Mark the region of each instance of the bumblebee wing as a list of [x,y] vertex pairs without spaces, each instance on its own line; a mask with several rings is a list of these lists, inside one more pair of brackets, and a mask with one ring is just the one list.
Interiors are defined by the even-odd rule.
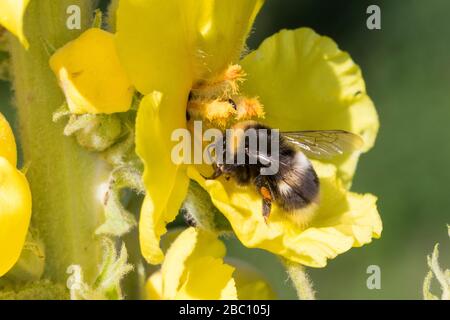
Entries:
[[287,165],[287,164],[279,159],[263,153],[256,150],[248,149],[247,147],[246,152],[250,159],[254,159],[259,160],[262,164],[266,165],[270,165],[274,163],[274,162],[279,164],[280,165]]
[[282,135],[288,142],[298,147],[309,157],[320,159],[328,159],[335,156],[356,151],[361,149],[364,143],[362,138],[358,135],[342,130],[313,130],[310,131],[283,132]]

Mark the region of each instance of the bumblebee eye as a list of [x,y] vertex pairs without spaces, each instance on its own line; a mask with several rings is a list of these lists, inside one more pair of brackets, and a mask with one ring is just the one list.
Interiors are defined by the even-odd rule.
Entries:
[[190,117],[191,118],[189,113],[190,112],[186,111],[186,120],[189,121],[190,121]]
[[237,110],[237,105],[234,101],[233,99],[228,99],[228,102],[232,105],[235,110]]

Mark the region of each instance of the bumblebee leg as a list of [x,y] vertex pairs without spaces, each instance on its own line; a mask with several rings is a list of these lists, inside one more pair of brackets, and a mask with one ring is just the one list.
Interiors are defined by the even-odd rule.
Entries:
[[270,216],[271,208],[272,204],[272,200],[263,198],[262,203],[262,212],[264,219],[266,223],[267,224],[269,216]]
[[265,176],[260,175],[255,178],[255,184],[258,190],[262,197],[262,214],[266,222],[266,224],[271,213],[272,203],[274,199],[274,195],[271,187],[269,182]]
[[221,176],[223,172],[222,171],[219,166],[218,166],[215,164],[213,164],[213,167],[214,171],[212,175],[208,177],[202,175],[204,179],[208,180],[212,180],[216,179]]
[[259,191],[263,198],[262,201],[262,213],[266,223],[267,223],[269,216],[270,216],[273,198],[273,196],[269,186],[268,185],[264,185],[260,187]]

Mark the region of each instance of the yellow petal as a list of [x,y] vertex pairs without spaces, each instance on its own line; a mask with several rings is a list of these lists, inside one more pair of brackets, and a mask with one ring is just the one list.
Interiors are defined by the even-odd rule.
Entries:
[[159,271],[153,273],[149,278],[146,283],[145,292],[146,290],[146,296],[145,298],[149,300],[162,300],[164,299],[162,295],[162,280],[163,282],[161,270],[157,270]]
[[11,163],[14,168],[17,162],[17,158],[16,145],[14,137],[13,132],[7,121],[0,112],[0,157],[4,157]]
[[233,273],[233,277],[235,281],[239,300],[272,300],[276,299],[276,295],[273,289],[268,282],[267,279],[254,268],[239,260],[233,260],[229,261],[235,268],[235,272]]
[[225,1],[211,0],[122,0],[117,11],[117,43],[120,57],[132,80],[140,92],[147,94],[154,90],[160,91],[166,94],[173,81],[179,81],[179,78],[187,78],[191,82],[221,71],[230,64],[238,59],[253,21],[263,2],[262,0],[229,0]]
[[163,238],[163,242],[172,249],[171,253],[167,255],[165,263],[165,279],[161,270],[154,272],[148,279],[146,285],[146,298],[153,300],[168,299],[171,298],[163,295],[163,282],[165,282],[166,294],[176,299],[237,299],[251,300],[258,299],[275,299],[276,295],[266,279],[254,268],[239,260],[228,259],[227,264],[223,263],[222,258],[225,254],[225,247],[216,237],[208,233],[189,228],[184,230],[178,229],[172,230]]
[[226,249],[222,242],[218,240],[216,236],[208,232],[198,230],[194,228],[188,228],[178,236],[167,252],[166,257],[162,265],[163,285],[163,296],[168,299],[173,299],[176,297],[178,290],[186,278],[186,272],[193,261],[206,256],[217,258],[221,258],[225,255]]
[[[202,284],[209,281],[213,282],[215,278],[208,281],[195,272],[189,275],[190,282],[198,281],[198,284],[194,284],[195,289],[189,289],[190,285],[186,283],[183,285],[182,292],[177,293],[177,298],[182,299],[218,299],[225,300],[236,299],[237,296],[239,300],[273,300],[277,298],[272,288],[262,276],[253,270],[249,270],[241,265],[234,270],[233,278],[223,277],[228,281],[223,289],[223,283],[220,287],[220,297],[212,296],[213,289],[203,287]],[[164,299],[162,292],[162,283],[163,279],[161,269],[151,275],[147,281],[146,286],[146,299],[153,300],[160,300]],[[229,269],[218,260],[213,258],[209,259],[198,259],[199,262],[197,266],[204,274],[209,273],[214,275],[219,273],[215,270],[220,269],[224,271],[221,275],[223,276],[227,274]],[[193,277],[199,277],[196,279]]]
[[[237,299],[236,287],[234,280],[231,276],[233,268],[222,263],[220,259],[216,259],[209,257],[198,259],[189,272],[188,277],[188,281],[183,284],[181,288],[177,293],[175,299],[187,299],[191,300],[195,299],[208,300],[218,299],[223,300],[233,300]],[[166,299],[162,294],[162,281],[163,281],[161,269],[150,276],[146,284],[146,299],[151,300],[162,300]]]
[[117,28],[116,41],[120,58],[133,83],[140,92],[146,95],[141,103],[138,113],[136,131],[136,140],[137,152],[145,166],[144,179],[149,199],[142,213],[140,230],[141,246],[145,259],[152,264],[161,262],[163,255],[156,243],[165,231],[165,224],[174,218],[187,191],[188,180],[183,169],[172,162],[171,151],[174,144],[171,140],[171,134],[176,129],[185,128],[186,124],[185,114],[188,96],[194,81],[219,71],[238,58],[245,39],[262,1],[256,0],[210,1],[188,0],[183,1],[175,0],[160,1],[152,0],[122,0],[117,11]]
[[145,168],[143,178],[147,192],[147,196],[141,211],[140,226],[140,239],[142,254],[149,263],[156,264],[161,263],[163,254],[159,246],[160,237],[166,232],[166,224],[174,220],[187,192],[189,181],[182,166],[175,165],[171,158],[171,149],[174,144],[171,140],[171,133],[177,128],[183,127],[185,123],[185,111],[179,112],[171,110],[170,106],[177,101],[169,96],[164,96],[157,91],[144,97],[139,108],[136,123],[136,151],[144,163]]
[[225,286],[222,290],[220,294],[220,300],[238,300],[237,289],[236,284],[234,278],[230,278],[232,279],[229,279]]
[[24,16],[29,0],[2,0],[0,3],[0,25],[4,26],[7,30],[14,34],[20,41],[24,47],[28,48],[29,44],[23,32],[23,22]]
[[217,0],[202,0],[204,1],[193,0],[197,8],[198,13],[194,17],[197,27],[197,37],[194,49],[200,52],[202,56],[200,62],[205,70],[197,73],[201,79],[209,75],[222,71],[231,64],[237,62],[241,56],[245,42],[255,19],[265,0],[229,0],[225,1]]
[[[234,282],[232,275],[234,268],[228,265],[224,264],[222,259],[214,258],[210,256],[199,258],[191,262],[186,273],[186,279],[179,289],[175,298],[178,299],[187,299],[192,300],[196,299],[205,300],[232,299],[236,299],[237,297],[236,290],[234,286]],[[229,285],[232,288],[230,293]]]
[[[206,300],[211,299],[232,300],[237,298],[235,282],[231,275],[233,268],[225,264],[219,259],[215,259],[211,257],[204,257],[195,262],[191,267],[188,274],[188,279],[177,293],[175,299],[201,299]],[[146,284],[146,299],[151,300],[162,300],[166,298],[162,294],[163,277],[160,269],[149,277]]]
[[[291,31],[284,30],[265,40],[259,49],[246,56],[241,63],[247,74],[247,80],[243,86],[243,91],[251,96],[259,96],[266,114],[266,123],[270,126],[286,131],[297,130],[339,129],[347,130],[362,136],[365,142],[364,152],[368,150],[373,146],[379,126],[377,114],[374,106],[367,94],[360,68],[354,63],[348,53],[341,51],[330,38],[317,35],[313,30],[306,28]],[[339,157],[332,162],[338,166],[338,173],[345,183],[350,182],[355,169],[359,154],[355,153],[346,157]]]
[[370,242],[372,237],[379,238],[382,229],[381,222],[376,206],[376,197],[369,195],[358,195],[348,192],[336,175],[336,168],[332,165],[326,165],[316,161],[312,164],[319,175],[321,186],[320,202],[318,206],[310,206],[296,216],[301,217],[314,213],[312,219],[305,227],[288,218],[288,213],[284,212],[274,204],[268,224],[263,220],[261,198],[252,187],[238,187],[234,181],[221,178],[214,180],[206,180],[191,166],[188,170],[188,175],[200,184],[209,193],[214,204],[226,217],[230,222],[235,233],[242,243],[247,247],[264,249],[298,263],[312,267],[324,267],[327,261],[348,250],[353,246],[360,246]]
[[[187,82],[189,88],[192,81],[192,58],[189,51],[187,38],[189,34],[183,24],[188,23],[185,17],[190,13],[185,9],[191,1],[180,1],[168,0],[164,1],[150,0],[121,0],[117,12],[116,42],[120,59],[137,90],[144,94],[148,94],[155,90],[168,94],[172,82],[179,83]],[[177,94],[177,92],[171,91],[170,93]],[[178,84],[174,88],[179,89]],[[182,106],[173,106],[179,108]]]
[[134,91],[133,87],[128,77],[120,64],[115,46],[113,34],[96,28],[92,28],[86,31],[76,39],[70,42],[58,50],[50,59],[50,66],[57,77],[60,85],[66,97],[68,105],[72,113],[80,114],[85,113],[106,113],[125,112],[130,108]]
[[13,166],[9,161],[0,156],[0,276],[4,275],[16,262],[19,257],[25,241],[31,215],[31,194],[28,183],[24,175]]
[[183,201],[188,188],[189,180],[184,173],[177,176],[175,185],[167,201],[168,201],[166,207],[156,203],[152,196],[149,193],[145,198],[141,211],[141,215],[139,225],[139,236],[142,254],[148,263],[153,264],[160,264],[164,258],[164,254],[160,247],[160,242],[161,236],[167,232],[166,225],[174,220]]
[[[183,168],[175,164],[171,158],[171,151],[174,145],[170,138],[175,129],[186,127],[186,105],[192,82],[192,75],[188,67],[189,59],[185,51],[182,33],[178,33],[182,22],[174,18],[169,25],[166,17],[175,17],[174,13],[167,10],[173,7],[172,1],[121,1],[117,13],[118,24],[116,38],[121,59],[137,89],[146,95],[142,100],[139,107],[136,122],[136,151],[144,164],[144,172],[143,179],[147,192],[146,202],[141,210],[140,231],[141,252],[148,263],[155,264],[161,263],[164,257],[159,245],[160,238],[166,231],[165,225],[175,218],[186,194],[189,182]],[[162,11],[153,11],[155,8]]]
[[[240,283],[235,279],[238,295],[239,300],[272,300],[276,299],[276,296],[272,290],[265,281],[261,280],[247,281],[241,280],[244,282]],[[235,275],[236,277],[236,272]]]

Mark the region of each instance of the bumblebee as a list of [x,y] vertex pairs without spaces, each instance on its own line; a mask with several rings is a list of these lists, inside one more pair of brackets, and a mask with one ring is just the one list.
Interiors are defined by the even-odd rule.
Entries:
[[[240,185],[253,185],[261,196],[262,202],[262,214],[266,221],[270,215],[272,203],[276,203],[280,208],[294,216],[303,209],[319,201],[320,185],[318,177],[309,159],[314,158],[322,159],[331,157],[360,149],[364,145],[361,136],[342,130],[325,130],[280,132],[255,121],[237,122],[231,129],[231,135],[227,134],[218,144],[222,144],[222,155],[227,155],[227,161],[213,161],[214,173],[206,179],[215,179],[223,175],[228,179],[232,178]],[[278,169],[269,174],[262,174],[263,170],[273,166]],[[255,139],[251,139],[250,131],[254,132]],[[213,158],[218,159],[216,150],[216,154]],[[239,161],[240,156],[244,161]]]

